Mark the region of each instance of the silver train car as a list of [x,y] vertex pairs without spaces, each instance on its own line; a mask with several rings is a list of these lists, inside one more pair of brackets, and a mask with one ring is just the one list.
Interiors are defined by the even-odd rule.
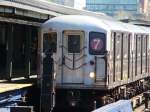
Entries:
[[[103,20],[103,19],[86,16],[76,15],[66,15],[64,16],[56,17],[49,20],[43,24],[41,28],[41,32],[39,38],[39,56],[42,62],[43,54],[47,49],[51,49],[53,53],[54,65],[54,71],[56,83],[56,104],[58,100],[61,105],[66,104],[73,106],[81,106],[82,104],[86,107],[92,108],[96,101],[98,106],[98,104],[106,104],[112,101],[124,98],[129,98],[139,93],[148,89],[149,77],[149,47],[150,49],[149,42],[150,29],[143,27],[137,26],[116,21]],[[41,63],[38,70],[40,70],[44,67]],[[42,73],[39,74],[42,75]]]

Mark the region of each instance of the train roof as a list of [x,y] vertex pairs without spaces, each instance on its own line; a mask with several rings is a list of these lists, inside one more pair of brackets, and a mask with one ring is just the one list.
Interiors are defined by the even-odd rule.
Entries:
[[133,32],[134,33],[149,33],[143,28],[141,27],[143,26],[132,25],[134,24],[129,24],[128,23],[127,28]]
[[[77,15],[64,15],[66,16],[61,16],[53,18],[49,20],[45,23],[42,26],[42,28],[48,29],[46,28],[52,28],[61,30],[66,29],[70,29],[70,27],[73,31],[73,29],[88,30],[97,30],[101,29],[106,31],[109,30],[113,29],[118,30],[123,30],[124,32],[125,28],[121,27],[123,26],[116,24],[119,23],[114,21],[110,22],[106,21],[102,19],[100,19],[93,17],[89,16]],[[115,25],[111,25],[112,22]]]
[[150,34],[150,28],[149,27],[141,26],[140,26],[144,31],[146,33]]
[[43,30],[51,29],[58,30],[62,30],[60,31],[67,30],[75,30],[92,31],[113,31],[111,30],[119,31],[134,32],[139,33],[143,32],[146,33],[146,31],[138,26],[125,23],[124,23],[117,21],[112,21],[101,19],[95,18],[95,17],[80,15],[63,15],[65,16],[61,16],[53,18],[49,20],[42,25]]

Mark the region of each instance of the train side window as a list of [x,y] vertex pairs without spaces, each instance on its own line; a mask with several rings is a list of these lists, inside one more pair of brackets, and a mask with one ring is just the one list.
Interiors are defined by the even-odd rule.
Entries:
[[115,51],[116,49],[115,54],[115,69],[116,79],[119,80],[120,80],[122,76],[120,75],[121,73],[121,56],[122,42],[122,37],[121,33],[116,33],[115,38]]
[[128,78],[130,78],[131,73],[132,69],[131,66],[132,68],[131,63],[131,59],[130,55],[131,49],[131,41],[132,35],[130,33],[128,36]]
[[117,33],[116,36],[116,58],[119,59],[121,58],[121,34]]
[[148,56],[148,51],[149,53],[148,49],[149,43],[148,39],[149,41],[149,36],[147,35],[145,40],[146,42],[146,71],[145,69],[146,73],[149,72],[149,67],[148,60],[149,62]]
[[113,82],[115,82],[115,50],[116,52],[115,47],[116,49],[115,44],[115,37],[116,33],[114,32],[112,32],[111,37],[111,49],[110,53],[111,51],[110,56],[110,60],[112,60],[111,67],[112,72],[109,74],[114,74],[112,75],[113,77]]
[[106,35],[104,33],[96,32],[90,32],[89,35],[89,53],[93,55],[101,55],[105,53],[106,49]]
[[80,43],[81,39],[80,41],[80,35],[68,35],[68,53],[80,53]]
[[122,43],[123,48],[122,51],[123,54],[122,55],[121,61],[122,59],[122,75],[121,79],[123,79],[123,80],[128,78],[129,74],[128,76],[128,54],[129,40],[129,34],[125,33],[123,34]]
[[123,58],[126,59],[128,58],[128,54],[127,56],[128,52],[128,34],[123,34]]
[[137,37],[139,36],[135,35],[134,38],[134,55],[133,53],[134,63],[133,71],[136,77],[137,74]]
[[57,33],[56,32],[53,32],[49,33],[45,33],[43,37],[43,51],[46,52],[51,52],[56,53],[57,51]]
[[141,35],[137,35],[137,39],[136,37],[137,43],[137,49],[136,54],[137,66],[136,64],[137,70],[137,74],[141,74]]
[[147,39],[146,41],[146,35],[143,35],[142,42],[142,73],[146,73],[146,47],[147,45],[146,46],[147,42],[146,44]]

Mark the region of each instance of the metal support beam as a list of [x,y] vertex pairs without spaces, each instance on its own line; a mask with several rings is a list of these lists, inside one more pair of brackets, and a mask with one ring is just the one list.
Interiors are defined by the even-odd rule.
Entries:
[[12,73],[13,63],[12,59],[13,53],[13,39],[14,25],[12,24],[8,24],[6,31],[8,32],[6,32],[7,36],[7,48],[6,46],[7,53],[6,68],[6,79],[10,80],[12,77]]
[[54,61],[53,63],[52,53],[50,52],[45,52],[46,57],[43,60],[43,73],[41,79],[41,89],[40,104],[40,112],[52,112],[53,109],[55,104],[55,96],[54,81],[53,77],[54,79],[53,75],[54,73],[53,69],[53,65]]
[[25,44],[26,48],[25,53],[25,61],[26,69],[25,78],[29,78],[29,77],[31,73],[31,44],[32,32],[32,28],[33,27],[29,26],[24,27],[26,28],[26,40]]
[[2,41],[0,44],[0,78],[4,78],[6,73],[6,69],[5,71],[6,67],[6,25],[2,23],[0,25],[0,41]]
[[34,22],[22,20],[18,19],[8,18],[4,17],[0,17],[0,22],[14,23],[25,25],[28,25],[35,26],[39,27],[42,23]]

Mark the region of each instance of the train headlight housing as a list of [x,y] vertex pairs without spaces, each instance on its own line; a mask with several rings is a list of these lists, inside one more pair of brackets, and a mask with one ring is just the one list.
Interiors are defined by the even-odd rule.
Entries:
[[90,78],[95,78],[95,73],[94,72],[90,72],[89,75]]

